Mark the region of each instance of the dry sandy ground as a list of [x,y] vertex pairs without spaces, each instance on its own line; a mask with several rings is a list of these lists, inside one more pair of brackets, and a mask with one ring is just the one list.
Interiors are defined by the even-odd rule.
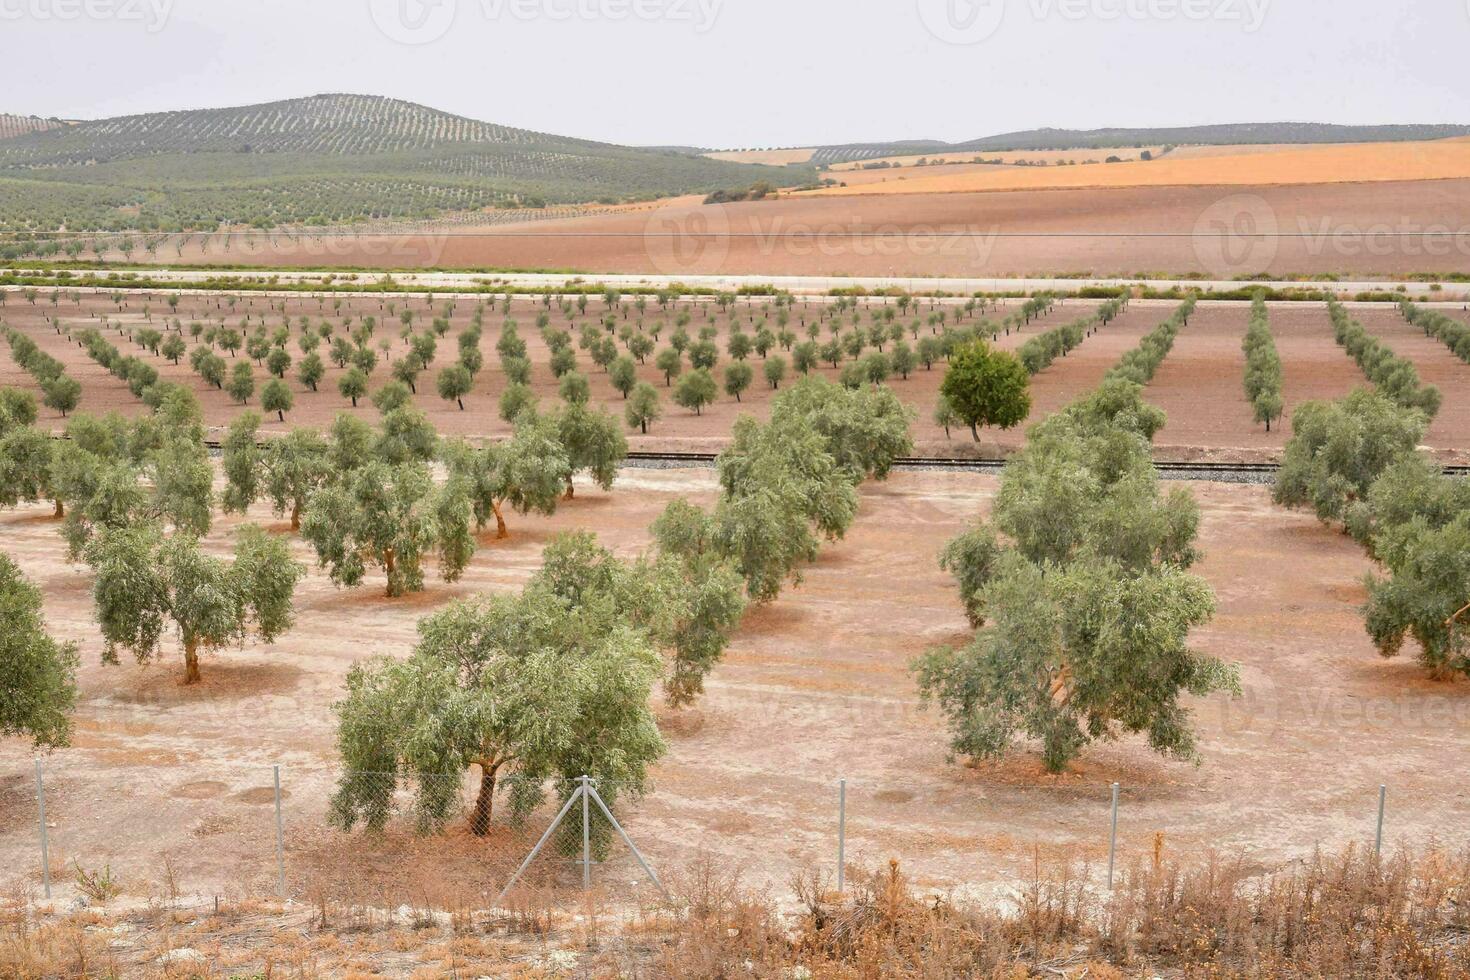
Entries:
[[[903,473],[863,489],[861,514],[846,541],[827,547],[800,587],[749,615],[698,707],[659,715],[670,746],[647,799],[625,809],[626,828],[665,873],[712,852],[782,894],[794,870],[835,861],[837,779],[848,779],[848,857],[857,860],[901,859],[924,885],[973,887],[982,895],[1028,865],[1034,846],[1103,858],[1110,783],[1121,783],[1120,860],[1143,860],[1160,832],[1170,850],[1216,849],[1267,865],[1325,845],[1371,842],[1377,786],[1389,785],[1388,841],[1462,840],[1463,766],[1470,748],[1470,685],[1429,683],[1408,657],[1386,662],[1373,652],[1356,612],[1368,563],[1352,542],[1306,516],[1277,510],[1261,487],[1193,485],[1203,511],[1201,572],[1219,594],[1219,614],[1194,637],[1200,649],[1240,664],[1246,697],[1194,703],[1205,760],[1199,767],[1156,759],[1135,737],[1091,748],[1066,776],[1047,777],[1025,745],[1007,760],[970,766],[947,760],[943,722],[918,704],[906,664],[930,645],[965,640],[962,609],[934,557],[944,542],[989,505],[996,481],[968,474]],[[154,666],[101,666],[86,568],[68,566],[46,506],[0,513],[0,542],[44,593],[46,616],[57,636],[81,643],[83,662],[75,747],[48,759],[48,822],[56,863],[111,868],[131,894],[157,894],[170,855],[183,891],[236,893],[273,886],[272,763],[284,764],[287,864],[293,892],[309,899],[323,874],[373,880],[384,901],[410,900],[410,881],[449,880],[479,901],[490,898],[529,840],[502,830],[483,845],[463,833],[416,843],[402,833],[376,844],[326,831],[321,820],[334,773],[332,704],[350,665],[369,655],[406,655],[417,619],[455,597],[517,588],[536,567],[543,544],[557,531],[588,527],[624,556],[643,547],[649,522],[678,495],[709,504],[715,485],[708,471],[628,471],[611,495],[586,488],[553,519],[517,520],[508,542],[485,541],[462,582],[399,600],[382,599],[376,577],[358,591],[340,591],[314,571],[298,592],[299,625],[279,643],[206,657],[202,686],[181,688],[174,642]],[[25,745],[0,746],[0,868],[34,882],[38,876],[31,761]],[[602,881],[631,889],[637,870],[621,855],[596,871]],[[209,545],[225,549],[237,519],[218,521]],[[548,874],[572,874],[570,866],[550,861]],[[268,513],[249,516],[285,534]]]
[[[1150,385],[1146,396],[1169,413],[1169,425],[1159,436],[1157,455],[1163,459],[1255,460],[1279,456],[1290,428],[1254,425],[1242,388],[1244,364],[1240,346],[1248,318],[1248,303],[1203,304]],[[1272,328],[1285,366],[1284,389],[1287,415],[1304,400],[1340,397],[1366,381],[1354,362],[1335,343],[1324,307],[1276,303],[1271,309]],[[1355,309],[1353,314],[1418,367],[1424,379],[1443,388],[1444,407],[1426,442],[1448,458],[1470,454],[1470,367],[1405,323],[1392,306]],[[1173,303],[1137,302],[1122,316],[1032,379],[1033,419],[1045,417],[1096,385],[1121,356],[1173,311]],[[506,383],[494,350],[504,316],[487,309],[481,348],[487,362],[463,411],[436,396],[434,373],[457,358],[456,336],[471,320],[474,302],[459,302],[450,334],[440,341],[434,367],[420,378],[417,402],[442,434],[497,437],[510,431],[496,412]],[[739,402],[724,394],[700,416],[673,404],[651,357],[638,373],[664,393],[664,415],[647,436],[630,434],[634,449],[716,451],[724,444],[739,414],[767,415],[772,396],[755,355],[756,380]],[[145,407],[118,381],[43,321],[51,309],[43,302],[34,307],[12,304],[2,316],[59,359],[84,386],[83,411],[142,412]],[[897,393],[917,410],[914,437],[922,455],[995,454],[1021,445],[1025,429],[985,431],[977,446],[963,430],[946,433],[931,421],[944,365],[889,381]],[[309,392],[287,372],[297,403],[283,424],[271,416],[262,427],[269,434],[297,425],[325,425],[341,411],[373,420],[377,412],[365,398],[355,411],[335,388],[342,371],[331,364],[318,392]],[[185,361],[178,366],[144,352],[114,332],[109,339],[122,350],[144,357],[167,378],[194,386],[210,425],[221,430],[242,410],[225,392],[206,387]],[[96,326],[102,317],[132,325],[142,321],[142,306],[150,305],[156,326],[167,308],[161,300],[133,297],[121,313],[104,297],[86,297],[79,308],[64,300],[57,312],[66,328]],[[392,358],[403,356],[396,318],[376,299],[345,300],[340,314],[306,296],[288,300],[293,326],[292,357],[300,358],[293,339],[299,315],[313,318],[372,315],[392,325],[379,329],[393,340]],[[547,366],[549,355],[534,326],[540,303],[519,300],[512,310],[533,361],[533,389],[541,399],[555,399],[558,390]],[[178,314],[184,322],[222,315],[234,326],[252,309],[255,323],[270,310],[263,297],[244,299],[232,314],[211,296],[186,294]],[[1096,303],[1067,299],[1041,320],[996,342],[1011,351],[1035,334],[1090,313]],[[580,368],[590,379],[594,401],[620,417],[624,401],[601,370],[580,352]],[[709,304],[692,306],[691,335],[715,313],[723,363],[730,318]],[[38,389],[0,344],[0,384]],[[788,325],[804,340],[803,324],[819,316],[820,304],[798,300]],[[732,312],[751,333],[762,307],[742,304]],[[651,302],[643,317],[645,324],[674,317]],[[598,297],[577,322],[601,320],[603,303]],[[423,326],[429,314],[421,296],[408,300]],[[998,322],[1016,305],[1011,302],[985,314]],[[63,419],[43,409],[43,424],[60,429]],[[379,365],[370,387],[375,389],[387,380],[386,367]],[[926,303],[903,320],[926,319],[931,309]],[[839,373],[825,364],[819,372],[832,379]],[[281,321],[278,313],[268,314],[272,329]],[[258,388],[267,372],[256,366]],[[830,336],[823,322],[819,339]]]
[[267,242],[248,250],[193,238],[180,255],[161,249],[155,261],[319,267],[410,268],[434,267],[572,270],[593,273],[1007,277],[1080,273],[1097,276],[1206,275],[1223,278],[1254,274],[1371,277],[1416,273],[1470,272],[1470,179],[1321,184],[1314,186],[1181,186],[836,196],[802,196],[710,207],[691,200],[601,215],[529,224],[457,229],[455,234]]
[[1470,177],[1470,142],[1459,140],[1310,146],[1270,153],[1243,152],[1232,155],[1167,156],[1157,161],[1136,161],[1096,167],[1032,168],[959,174],[941,171],[878,188],[830,188],[805,194],[829,196],[856,193],[916,193],[997,190],[1108,187],[1206,185],[1262,185],[1457,179]]
[[929,161],[930,165],[944,164],[944,171],[918,171],[933,175],[955,173],[950,168],[968,163],[977,157],[987,160],[999,160],[1006,164],[1045,162],[1049,165],[1060,163],[1103,163],[1107,158],[1115,156],[1124,161],[1135,161],[1146,150],[1156,155],[1162,150],[1161,146],[1135,148],[1077,148],[1057,150],[1019,151],[941,151],[936,153],[903,155],[851,162],[834,165],[830,170],[835,174],[847,174],[853,171],[861,171],[865,165],[886,162],[904,167],[911,167],[921,159]]

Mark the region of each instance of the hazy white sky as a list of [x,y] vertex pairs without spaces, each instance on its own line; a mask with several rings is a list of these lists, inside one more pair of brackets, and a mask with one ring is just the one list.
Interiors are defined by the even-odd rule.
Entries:
[[178,108],[243,104],[331,91],[390,95],[493,122],[614,142],[738,147],[920,138],[955,140],[1038,126],[1174,125],[1279,120],[1357,123],[1470,122],[1470,81],[1463,64],[1470,41],[1470,0],[0,0],[0,111],[84,118]]

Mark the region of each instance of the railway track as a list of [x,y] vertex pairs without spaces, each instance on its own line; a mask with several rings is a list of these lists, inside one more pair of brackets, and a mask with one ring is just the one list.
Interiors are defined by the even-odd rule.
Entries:
[[[1156,461],[1155,466],[1163,478],[1181,480],[1217,480],[1221,482],[1266,482],[1280,470],[1280,463]],[[906,457],[896,461],[895,470],[949,470],[988,473],[1000,472],[1005,460],[937,457]],[[716,453],[682,452],[629,452],[628,459],[629,465],[646,467],[693,468],[714,466],[717,458]],[[1470,466],[1446,466],[1446,475],[1470,476]]]
[[[1154,465],[1163,479],[1242,483],[1266,483],[1280,470],[1280,464],[1273,462],[1223,462],[1155,461]],[[1004,468],[1005,460],[949,457],[904,457],[895,461],[894,470],[945,470],[981,473],[998,473]],[[713,468],[719,455],[712,452],[662,452],[632,451],[626,456],[626,465],[636,468]],[[1448,465],[1444,471],[1448,476],[1470,477],[1470,465]],[[222,453],[222,441],[215,439],[206,439],[205,444],[212,457],[219,457]]]

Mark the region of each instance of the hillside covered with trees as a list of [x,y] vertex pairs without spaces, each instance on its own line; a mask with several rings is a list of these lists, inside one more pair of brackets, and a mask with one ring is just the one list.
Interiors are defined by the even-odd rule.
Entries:
[[543,134],[465,118],[407,102],[380,97],[333,94],[244,107],[167,112],[92,121],[0,140],[0,231],[213,230],[223,224],[246,224],[262,228],[432,217],[443,212],[489,208],[624,202],[766,182],[777,184],[803,183],[812,176],[806,168],[768,168]]

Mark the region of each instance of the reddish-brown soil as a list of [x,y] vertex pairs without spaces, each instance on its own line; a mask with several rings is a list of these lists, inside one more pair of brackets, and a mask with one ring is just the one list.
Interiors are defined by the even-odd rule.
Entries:
[[1356,314],[1366,328],[1385,342],[1399,355],[1413,361],[1423,383],[1437,385],[1444,395],[1444,403],[1428,431],[1425,442],[1432,446],[1451,445],[1461,434],[1470,433],[1470,398],[1465,397],[1470,388],[1470,365],[1458,358],[1439,340],[1429,337],[1396,314],[1381,313],[1375,316]]
[[[203,248],[197,235],[179,254],[168,245],[153,260],[286,266],[435,267],[569,270],[593,273],[909,276],[1141,275],[1335,274],[1362,277],[1415,273],[1470,272],[1470,179],[1305,186],[1209,186],[911,194],[861,197],[802,197],[717,206],[681,201],[615,213],[522,225],[458,227],[449,235],[284,239],[227,247],[217,238]],[[1240,230],[1229,265],[1220,264],[1219,227]],[[1279,240],[1253,237],[1274,230]]]
[[[1247,303],[1203,303],[1148,389],[1147,398],[1167,411],[1170,423],[1158,438],[1157,456],[1164,459],[1251,460],[1276,457],[1289,434],[1289,424],[1266,430],[1254,424],[1242,390],[1243,362],[1239,347],[1247,322]],[[63,362],[84,387],[82,411],[142,412],[143,403],[45,320],[57,315],[65,332],[109,322],[123,326],[107,335],[119,349],[147,359],[164,377],[194,386],[216,436],[243,409],[223,391],[207,387],[184,360],[179,366],[141,350],[126,334],[143,320],[145,304],[156,328],[164,326],[166,306],[160,298],[132,297],[121,311],[104,296],[84,296],[81,305],[10,304],[2,316]],[[1304,400],[1337,397],[1367,382],[1353,361],[1334,343],[1326,310],[1316,305],[1273,304],[1271,325],[1283,363],[1287,415]],[[498,417],[498,400],[506,384],[495,349],[505,315],[487,308],[481,347],[486,364],[462,410],[436,396],[434,377],[457,357],[456,337],[469,323],[476,301],[462,298],[457,305],[450,333],[440,340],[434,366],[419,377],[417,402],[440,432],[451,435],[499,436],[510,428]],[[1426,441],[1448,458],[1470,453],[1470,367],[1402,321],[1393,306],[1356,307],[1352,313],[1418,365],[1425,379],[1443,388],[1444,406]],[[1172,303],[1135,301],[1123,315],[1032,379],[1033,421],[1057,410],[1096,385],[1121,356],[1172,312]],[[699,416],[675,405],[651,356],[638,375],[664,394],[663,415],[647,435],[630,434],[630,445],[643,450],[717,450],[726,442],[733,420],[744,413],[765,417],[774,393],[762,377],[756,354],[756,379],[739,402],[724,393]],[[1025,428],[983,431],[978,445],[960,428],[947,434],[931,420],[944,365],[889,382],[918,413],[913,433],[920,453],[928,455],[997,454],[1021,445]],[[422,297],[345,299],[339,311],[308,296],[285,299],[294,326],[289,352],[299,360],[297,317],[328,318],[340,329],[343,315],[378,317],[378,337],[392,340],[391,358],[404,355],[397,318],[386,305],[412,306],[421,330],[431,317]],[[363,398],[356,409],[336,389],[342,371],[331,364],[318,392],[310,392],[287,373],[297,404],[284,423],[268,417],[262,431],[275,434],[296,425],[324,426],[340,411],[374,419],[377,411]],[[281,318],[260,295],[242,299],[232,314],[212,296],[185,294],[177,315],[183,323],[223,316],[235,327],[248,315],[274,329]],[[525,299],[511,309],[533,362],[533,390],[541,399],[556,399],[557,385],[547,366],[549,354],[534,325],[542,305]],[[724,363],[730,316],[738,317],[749,334],[764,315],[775,331],[775,317],[744,303],[727,315],[707,303],[678,307],[692,311],[691,336],[714,314]],[[1089,313],[1096,303],[1068,299],[1039,321],[997,339],[997,346],[1011,351],[1040,332]],[[603,371],[579,350],[579,368],[590,377],[594,402],[621,417],[624,402]],[[38,389],[0,344],[0,384]],[[803,324],[820,316],[820,302],[798,300],[788,325],[804,341]],[[598,322],[604,314],[600,297],[571,324],[557,311],[553,322],[577,336],[582,322]],[[642,318],[645,326],[675,317],[650,303]],[[387,365],[380,362],[369,385],[374,390],[387,381]],[[56,413],[43,409],[43,424],[59,429],[64,422]],[[1011,302],[985,314],[998,322],[1016,305]],[[902,319],[928,318],[928,303]],[[834,379],[838,372],[824,363],[819,373]],[[268,375],[256,366],[257,390]],[[819,341],[829,338],[828,324],[822,322]]]
[[[1137,737],[1091,747],[1066,776],[1046,776],[1026,745],[1006,760],[972,765],[947,760],[943,721],[918,703],[906,664],[932,644],[962,642],[967,634],[961,608],[935,557],[943,543],[988,506],[996,481],[968,474],[909,473],[863,487],[861,515],[845,541],[826,547],[802,586],[749,615],[697,707],[659,713],[671,750],[655,770],[652,795],[624,810],[628,832],[666,874],[708,851],[746,869],[747,880],[784,890],[796,868],[835,861],[837,779],[848,779],[848,856],[858,861],[897,858],[925,885],[968,886],[987,896],[1032,860],[1032,846],[1104,858],[1110,783],[1121,783],[1120,861],[1145,861],[1160,833],[1169,852],[1216,849],[1264,864],[1305,854],[1317,845],[1371,844],[1378,784],[1388,784],[1388,844],[1454,836],[1466,800],[1462,773],[1470,742],[1470,685],[1430,683],[1409,656],[1387,662],[1373,652],[1357,612],[1368,562],[1352,542],[1308,516],[1275,509],[1261,486],[1192,485],[1202,509],[1202,573],[1218,592],[1218,614],[1194,639],[1202,650],[1240,664],[1245,696],[1193,702],[1204,761],[1199,767],[1160,760]],[[366,868],[399,884],[405,902],[409,882],[451,864],[475,901],[489,898],[528,839],[501,831],[485,845],[467,841],[464,833],[413,844],[401,833],[382,844],[343,839],[322,824],[335,766],[333,712],[348,667],[371,654],[406,655],[417,619],[455,597],[517,588],[537,565],[542,546],[555,531],[588,527],[624,556],[644,546],[649,522],[677,495],[708,504],[716,487],[709,471],[628,471],[610,495],[585,486],[554,518],[516,521],[508,542],[485,541],[462,581],[399,600],[383,599],[375,576],[360,590],[340,591],[314,570],[297,592],[298,626],[272,648],[252,644],[205,658],[203,685],[184,689],[174,640],[154,665],[102,666],[86,567],[67,566],[49,507],[26,507],[0,514],[0,543],[44,593],[46,617],[58,637],[80,642],[83,661],[75,747],[48,758],[48,827],[59,879],[107,864],[132,895],[165,894],[167,855],[182,891],[231,894],[274,886],[272,763],[283,763],[288,872],[294,892],[308,899],[320,870]],[[33,884],[38,880],[32,763],[26,745],[0,745],[0,868]],[[638,877],[625,856],[597,869],[599,880],[626,886]],[[223,551],[238,520],[219,520],[208,544]],[[286,531],[259,508],[249,518]]]

